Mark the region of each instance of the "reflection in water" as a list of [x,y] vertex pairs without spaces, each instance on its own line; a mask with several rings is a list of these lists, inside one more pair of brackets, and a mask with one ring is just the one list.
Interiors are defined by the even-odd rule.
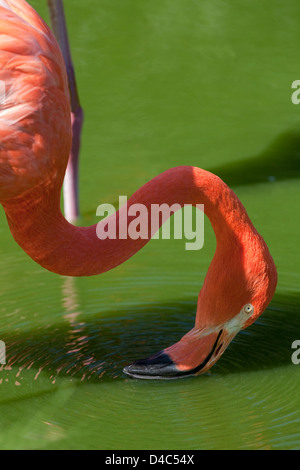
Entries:
[[[50,323],[44,327],[12,331],[5,339],[8,346],[8,363],[1,372],[2,386],[8,381],[16,384],[14,397],[3,396],[2,405],[15,407],[30,399],[35,408],[42,402],[47,412],[35,417],[36,426],[44,426],[48,429],[43,431],[47,442],[50,428],[59,440],[65,431],[65,420],[79,427],[78,420],[96,432],[100,423],[106,423],[109,430],[105,435],[105,448],[112,448],[117,441],[120,448],[128,448],[128,443],[133,442],[138,449],[139,433],[146,425],[148,446],[159,447],[158,436],[161,442],[169,442],[178,449],[183,443],[182,429],[186,448],[213,448],[216,442],[219,447],[228,447],[228,438],[223,429],[230,427],[230,441],[234,447],[251,448],[269,448],[281,442],[276,429],[294,431],[299,415],[297,406],[299,381],[295,380],[296,367],[291,364],[291,344],[299,332],[298,297],[277,298],[264,315],[250,328],[239,334],[224,355],[208,374],[200,377],[168,382],[138,381],[123,376],[122,369],[127,363],[149,355],[173,343],[193,326],[195,311],[195,300],[184,300],[168,304],[153,303],[128,305],[117,302],[114,306],[114,317],[109,309],[106,314],[84,315],[75,279],[61,277],[62,295],[61,299],[63,324]],[[89,429],[84,427],[78,433],[85,436]],[[50,419],[48,410],[54,410],[54,419]],[[97,293],[98,302],[102,295]]]
[[[4,372],[0,379],[8,382],[14,380],[17,387],[33,376],[27,372],[33,372],[34,382],[48,377],[54,386],[57,382],[58,377],[73,379],[83,382],[100,380],[104,377],[116,379],[123,376],[122,370],[125,365],[140,356],[146,354],[144,348],[148,346],[147,354],[157,351],[177,340],[190,329],[194,319],[194,302],[185,302],[165,307],[157,304],[128,306],[126,301],[120,305],[120,311],[118,316],[116,306],[120,302],[118,288],[112,287],[110,292],[106,287],[106,293],[109,297],[110,310],[91,318],[83,314],[76,285],[76,279],[67,277],[60,277],[62,291],[61,304],[63,308],[59,320],[49,317],[45,326],[34,326],[28,323],[28,327],[18,327],[9,331],[4,339],[7,345],[7,364],[1,367],[0,371]],[[40,289],[39,295],[42,300],[42,305],[46,303],[45,293]],[[112,311],[111,302],[116,302],[113,306],[116,315],[111,317]],[[97,295],[97,303],[101,305],[100,301],[102,292]],[[32,308],[29,304],[28,310],[33,318]],[[164,319],[168,315],[171,319],[164,324]],[[182,321],[182,310],[184,310],[184,321]],[[18,311],[14,314],[18,319]]]
[[70,322],[70,325],[73,326],[76,322],[78,317],[81,313],[79,310],[80,306],[75,284],[75,278],[69,277],[62,277],[62,302],[64,309],[67,312],[64,316],[65,319]]
[[[67,373],[73,375],[75,374],[81,359],[84,365],[89,365],[93,363],[93,357],[86,360],[81,356],[81,351],[88,341],[88,336],[84,335],[84,323],[80,323],[78,319],[81,313],[79,310],[79,301],[75,283],[76,282],[75,278],[69,277],[64,277],[62,280],[62,301],[64,309],[66,313],[64,317],[70,325],[69,339],[66,344],[66,348],[70,348],[67,354],[69,358],[75,357],[74,365],[67,370]],[[61,368],[57,370],[57,376],[63,368],[61,365]],[[84,373],[81,380],[86,379],[86,373]],[[56,380],[54,377],[53,384]]]
[[[121,316],[109,317],[104,314],[98,317],[88,317],[88,322],[83,322],[75,284],[76,280],[71,278],[62,278],[63,305],[65,322],[59,326],[52,325],[34,330],[11,333],[5,339],[7,346],[7,364],[0,367],[2,371],[15,371],[16,385],[20,385],[23,370],[35,369],[35,381],[39,377],[42,371],[48,375],[54,385],[58,376],[75,378],[81,381],[94,380],[98,381],[103,378],[123,378],[122,369],[127,363],[152,354],[168,346],[179,339],[194,325],[195,302],[187,300],[167,305],[153,304],[132,306],[128,309],[121,307]],[[263,316],[250,328],[239,333],[220,361],[213,368],[211,374],[228,374],[259,370],[278,368],[291,363],[291,344],[297,337],[299,319],[289,298],[288,303],[284,300],[282,304],[271,305]]]

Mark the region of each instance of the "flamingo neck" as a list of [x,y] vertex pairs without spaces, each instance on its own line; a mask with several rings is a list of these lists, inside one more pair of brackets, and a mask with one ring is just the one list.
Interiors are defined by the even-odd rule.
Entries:
[[[133,240],[129,238],[123,240],[115,239],[98,240],[96,229],[96,225],[89,227],[77,227],[67,223],[60,210],[60,188],[47,191],[39,189],[2,203],[5,211],[12,234],[15,240],[30,257],[39,264],[50,271],[67,276],[86,276],[98,274],[108,271],[121,264],[135,254],[148,242],[150,238]],[[231,247],[240,247],[243,243],[242,237],[248,232],[254,229],[242,205],[233,192],[216,176],[206,171],[191,167],[179,167],[166,171],[139,189],[128,201],[128,207],[137,203],[143,204],[148,208],[153,204],[160,204],[165,203],[170,206],[174,204],[204,204],[204,211],[210,220],[217,238],[217,253],[229,253],[229,260]]]

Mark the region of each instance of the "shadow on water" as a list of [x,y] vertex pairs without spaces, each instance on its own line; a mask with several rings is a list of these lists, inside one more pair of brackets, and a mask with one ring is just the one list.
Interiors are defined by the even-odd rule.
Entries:
[[[26,374],[26,370],[34,371],[35,381],[41,373],[47,376],[54,385],[58,377],[73,379],[77,382],[98,382],[103,380],[124,379],[122,368],[130,362],[150,355],[175,342],[193,326],[196,306],[195,302],[185,300],[176,304],[160,305],[155,304],[135,306],[128,311],[120,310],[120,315],[110,319],[104,315],[84,321],[84,315],[81,315],[77,323],[38,329],[28,332],[22,331],[10,335],[4,338],[7,348],[7,365],[3,366],[1,376],[20,381]],[[221,375],[267,369],[274,369],[291,364],[292,342],[300,337],[300,296],[296,294],[285,296],[276,295],[272,303],[262,317],[248,329],[239,333],[220,360],[212,369],[212,375]]]
[[281,180],[300,177],[300,135],[299,130],[290,130],[277,137],[261,154],[238,161],[206,169],[216,174],[230,186],[235,186],[251,184],[277,180]]
[[[300,177],[300,134],[298,130],[289,130],[276,138],[262,153],[256,156],[240,159],[239,161],[226,163],[215,167],[205,167],[205,169],[219,176],[229,187],[249,185],[253,184],[278,181]],[[86,211],[82,219],[78,224],[90,225],[92,219],[96,223],[94,211]],[[118,207],[119,201],[112,201],[113,206]]]

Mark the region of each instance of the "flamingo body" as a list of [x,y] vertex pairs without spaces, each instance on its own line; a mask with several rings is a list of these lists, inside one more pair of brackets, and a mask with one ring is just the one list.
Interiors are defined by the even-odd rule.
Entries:
[[[1,35],[0,78],[6,85],[6,97],[0,108],[0,201],[4,208],[12,235],[16,241],[31,258],[48,270],[65,276],[88,276],[103,273],[121,264],[140,250],[151,238],[151,231],[147,239],[98,239],[96,227],[76,227],[67,222],[60,211],[60,195],[71,146],[70,102],[66,72],[62,56],[53,34],[34,10],[23,0],[0,0],[0,31]],[[127,366],[124,370],[128,375],[141,378],[174,378],[205,372],[217,361],[238,331],[252,324],[265,309],[273,296],[277,281],[276,269],[266,244],[254,227],[243,205],[231,189],[216,175],[195,167],[182,166],[168,170],[147,183],[134,193],[128,202],[128,208],[137,203],[145,205],[151,215],[151,204],[203,204],[216,236],[217,248],[199,295],[195,327],[177,343],[152,357]],[[111,216],[118,227],[126,208]]]

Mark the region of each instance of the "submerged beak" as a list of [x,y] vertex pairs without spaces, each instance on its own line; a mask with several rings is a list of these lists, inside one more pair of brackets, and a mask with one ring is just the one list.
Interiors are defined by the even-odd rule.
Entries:
[[214,365],[224,352],[229,344],[239,331],[247,325],[254,312],[254,308],[252,304],[246,304],[237,315],[221,325],[213,327],[198,328],[194,328],[179,341],[170,347],[149,358],[138,361],[128,366],[123,369],[124,373],[131,377],[143,379],[173,379],[201,374],[206,372]]
[[226,329],[200,330],[194,328],[177,343],[153,356],[146,359],[135,362],[125,367],[123,370],[125,374],[131,377],[142,379],[173,379],[202,374],[211,368],[223,353],[235,334],[230,334]]

